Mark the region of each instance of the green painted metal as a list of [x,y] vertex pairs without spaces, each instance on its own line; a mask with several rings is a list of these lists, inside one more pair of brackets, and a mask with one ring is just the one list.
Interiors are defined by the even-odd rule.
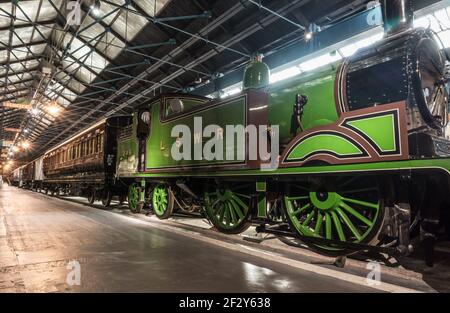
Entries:
[[139,200],[139,190],[136,184],[132,184],[129,186],[128,193],[128,203],[131,210],[134,211],[137,209]]
[[168,203],[169,191],[168,191],[166,186],[162,185],[157,185],[153,191],[152,202],[154,212],[159,216],[163,216],[165,212],[168,208]]
[[267,185],[266,181],[257,181],[256,184],[256,191],[259,192],[266,192],[267,190]]
[[267,183],[265,180],[263,181],[260,180],[256,182],[256,190],[258,193],[257,212],[258,218],[266,218],[267,215],[266,211],[267,203],[266,190],[267,192]]
[[142,179],[140,183],[140,186],[139,199],[140,202],[145,202],[145,197],[146,183],[145,179]]
[[319,134],[308,138],[304,140],[294,148],[288,156],[287,161],[298,160],[303,160],[314,153],[326,151],[342,157],[356,155],[362,155],[364,152],[349,140],[341,136],[330,134]]
[[310,74],[302,74],[289,80],[271,85],[270,91],[269,110],[269,121],[271,125],[279,125],[280,129],[280,142],[287,142],[294,138],[291,132],[291,125],[294,102],[297,94],[306,95],[309,99],[301,119],[304,130],[308,130],[318,126],[322,126],[332,124],[338,120],[338,114],[335,103],[335,96],[334,91],[336,76],[336,70],[324,70]]
[[265,192],[263,194],[262,192],[258,194],[258,195],[257,214],[258,218],[266,218],[267,216],[267,198]]
[[395,135],[396,131],[394,121],[394,114],[388,114],[375,117],[366,118],[362,118],[357,120],[349,121],[348,124],[363,133],[375,143],[382,152],[389,152],[396,151],[397,147],[396,146]]
[[[377,221],[382,218],[381,213],[381,201],[371,202],[344,196],[338,192],[312,191],[306,196],[285,196],[284,198],[287,216],[296,231],[303,236],[314,237],[357,243],[361,243],[371,239],[370,235],[374,233],[374,229],[375,225],[381,225]],[[342,249],[329,245],[322,245],[315,245],[318,249],[336,252]]]
[[442,171],[450,176],[450,158],[443,158],[439,159],[407,160],[402,161],[380,162],[351,164],[320,166],[298,166],[286,168],[280,168],[274,171],[251,170],[203,172],[204,171],[190,172],[178,171],[170,173],[136,173],[130,177],[162,178],[167,177],[178,177],[181,175],[187,177],[217,177],[240,176],[244,177],[248,176],[261,177],[271,177],[293,175],[297,176],[306,175],[335,174],[354,173],[376,173],[381,174],[387,171],[406,171],[423,170],[428,171],[433,169]]
[[[246,102],[245,97],[241,97],[223,105],[211,107],[185,116],[173,117],[169,120],[165,122],[160,122],[160,104],[152,104],[151,111],[152,120],[150,134],[147,140],[147,146],[146,165],[147,169],[161,169],[171,167],[195,166],[204,165],[232,163],[241,163],[244,162],[240,160],[226,161],[228,160],[209,161],[204,158],[200,160],[195,160],[194,149],[194,144],[200,144],[202,152],[205,143],[212,138],[203,138],[203,128],[197,129],[194,128],[194,117],[202,118],[202,126],[215,125],[219,128],[226,129],[226,125],[246,125]],[[191,131],[191,136],[189,139],[192,149],[190,156],[191,160],[184,159],[179,161],[175,160],[172,156],[171,149],[176,144],[177,138],[171,136],[172,128],[178,125],[186,125]],[[233,147],[224,145],[224,156],[227,150],[236,151],[238,141],[235,138]],[[223,140],[225,144],[227,141],[227,137],[224,130]],[[200,109],[203,104],[198,104]],[[185,101],[184,97],[179,98]]]
[[240,231],[242,227],[247,225],[248,221],[247,220],[250,208],[250,203],[251,197],[248,195],[236,193],[229,189],[225,189],[223,190],[218,190],[214,192],[205,194],[205,199],[206,209],[208,216],[215,226],[221,231],[227,232]]

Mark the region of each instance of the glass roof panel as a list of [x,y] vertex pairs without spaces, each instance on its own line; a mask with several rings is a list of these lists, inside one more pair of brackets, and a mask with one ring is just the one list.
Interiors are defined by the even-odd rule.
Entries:
[[170,0],[135,0],[136,5],[143,9],[148,15],[152,16],[156,16],[165,6]]

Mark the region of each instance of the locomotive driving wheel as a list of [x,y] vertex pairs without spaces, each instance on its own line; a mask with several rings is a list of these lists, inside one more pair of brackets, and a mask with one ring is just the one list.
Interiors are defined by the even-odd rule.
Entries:
[[129,208],[132,213],[140,213],[144,205],[144,204],[139,201],[139,187],[135,184],[133,184],[129,186],[128,195],[128,204]]
[[245,193],[246,192],[239,193],[235,190],[228,188],[217,188],[217,191],[205,194],[205,203],[206,213],[209,219],[217,229],[221,232],[229,234],[239,234],[246,230],[250,225],[249,218],[252,200],[251,196]]
[[154,213],[159,219],[168,219],[171,215],[173,210],[174,204],[174,196],[172,192],[168,186],[164,185],[159,185],[154,188],[152,195],[152,205]]
[[[301,236],[326,239],[336,241],[373,245],[377,243],[384,215],[384,205],[381,198],[377,182],[374,178],[352,177],[335,180],[334,186],[329,184],[317,184],[291,185],[289,194],[284,196],[284,207],[286,216],[291,228]],[[312,249],[331,256],[346,255],[353,251],[338,245],[304,240]]]

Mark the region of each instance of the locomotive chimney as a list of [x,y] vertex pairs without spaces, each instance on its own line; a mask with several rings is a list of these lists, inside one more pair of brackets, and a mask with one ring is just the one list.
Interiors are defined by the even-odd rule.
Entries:
[[381,0],[381,6],[383,18],[385,33],[388,35],[390,35],[401,32],[408,29],[412,27],[414,10],[413,9],[413,0]]

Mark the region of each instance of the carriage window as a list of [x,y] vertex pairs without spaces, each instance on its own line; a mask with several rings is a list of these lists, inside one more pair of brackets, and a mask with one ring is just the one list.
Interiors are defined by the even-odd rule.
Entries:
[[94,154],[95,154],[95,137],[91,139],[91,153]]
[[94,151],[97,155],[98,151],[98,135],[96,137],[95,136],[93,140],[94,144]]

